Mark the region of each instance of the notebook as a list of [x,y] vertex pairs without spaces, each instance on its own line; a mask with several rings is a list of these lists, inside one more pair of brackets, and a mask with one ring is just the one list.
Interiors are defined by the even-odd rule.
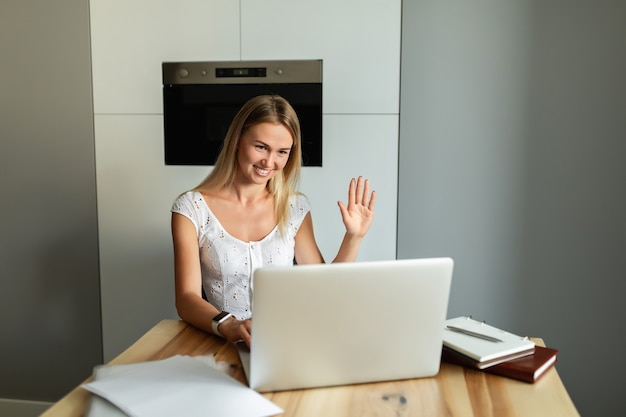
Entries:
[[501,363],[492,367],[486,368],[485,372],[520,380],[529,383],[534,383],[544,375],[557,361],[558,350],[546,347],[536,346],[533,354],[525,357]]
[[250,388],[263,392],[434,376],[439,372],[444,324],[446,317],[454,261],[449,258],[420,259],[308,265],[260,268],[253,274],[253,310],[251,350],[240,347],[240,355]]
[[[527,337],[519,336],[479,321],[475,320],[470,317],[457,317],[446,320],[446,327],[443,340],[444,345],[478,362],[484,362],[491,361],[495,359],[524,352],[531,355],[534,350],[536,344]],[[495,341],[487,340],[467,334],[461,333],[464,331],[493,338]],[[460,331],[454,331],[450,329],[457,329]]]
[[501,363],[533,355],[535,352],[536,347],[531,350],[524,351],[499,357],[490,360],[479,362],[453,349],[445,346],[445,340],[442,352],[442,361],[457,364],[476,369],[483,370]]
[[506,360],[484,367],[479,363],[464,355],[444,346],[442,353],[442,361],[462,366],[469,368],[481,370],[485,372],[515,379],[530,383],[536,382],[549,369],[556,363],[558,350],[541,346],[535,346],[534,351],[531,353],[517,358]]

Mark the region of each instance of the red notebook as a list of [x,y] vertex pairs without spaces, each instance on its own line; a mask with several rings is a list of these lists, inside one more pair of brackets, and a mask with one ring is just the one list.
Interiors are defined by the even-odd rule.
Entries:
[[556,363],[558,350],[540,346],[536,346],[533,354],[514,359],[509,360],[490,366],[479,368],[477,362],[454,351],[445,347],[442,352],[442,359],[443,361],[479,370],[489,373],[519,380],[530,383],[534,383],[549,369]]
[[501,363],[484,369],[485,372],[512,378],[531,383],[535,382],[549,369],[556,363],[558,350],[546,347],[536,346],[534,354],[521,358]]

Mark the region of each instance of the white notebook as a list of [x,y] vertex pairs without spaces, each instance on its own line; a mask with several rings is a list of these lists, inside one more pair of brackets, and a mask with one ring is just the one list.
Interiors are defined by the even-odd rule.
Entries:
[[[527,351],[533,351],[535,346],[534,342],[525,337],[519,336],[489,325],[471,318],[464,316],[446,320],[443,338],[443,344],[448,347],[478,362],[482,362],[517,353]],[[498,341],[487,340],[476,336],[462,333],[462,331],[466,331],[471,332],[491,338],[498,339]],[[450,329],[456,327],[456,331]]]

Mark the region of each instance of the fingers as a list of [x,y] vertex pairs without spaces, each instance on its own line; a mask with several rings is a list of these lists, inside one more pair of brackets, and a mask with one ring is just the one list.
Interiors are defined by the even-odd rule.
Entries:
[[251,320],[249,319],[243,321],[243,326],[244,330],[242,333],[242,339],[248,347],[249,349],[251,345]]
[[348,200],[348,205],[355,204],[356,198],[356,183],[354,178],[353,177],[350,181],[349,185]]
[[376,198],[376,192],[374,191],[372,191],[370,200],[368,205],[368,209],[371,211],[374,211],[375,204]]
[[368,179],[364,180],[364,188],[362,197],[362,201],[361,199],[363,205],[367,206],[366,199],[369,199],[371,202],[370,195],[370,183]]
[[246,335],[242,335],[242,338],[239,340],[243,340],[243,341],[249,349],[251,345],[251,335],[248,333],[244,334]]
[[[235,343],[239,341],[244,341],[248,347],[250,346],[251,340],[251,319],[241,321],[236,319],[233,319],[226,322],[220,327],[220,331],[228,341]],[[223,330],[222,327],[226,327]]]
[[[356,187],[354,195],[354,203],[359,205],[362,201],[363,197],[363,180],[361,176],[359,176],[357,180],[356,179]],[[355,181],[353,178],[350,183],[354,183]]]
[[359,204],[365,206],[369,208],[372,207],[372,198],[374,197],[374,193],[370,194],[370,184],[369,180],[365,179],[360,175],[356,180],[353,178],[351,179],[349,187],[348,204]]

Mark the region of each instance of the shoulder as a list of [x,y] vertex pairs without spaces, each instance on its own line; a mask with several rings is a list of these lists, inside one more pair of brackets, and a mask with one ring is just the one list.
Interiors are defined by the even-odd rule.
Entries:
[[171,212],[176,213],[182,214],[189,217],[198,212],[202,212],[204,207],[206,206],[203,199],[202,194],[196,191],[188,191],[178,196],[173,203],[171,208]]
[[299,211],[303,211],[306,215],[306,212],[310,211],[310,203],[309,199],[305,195],[301,193],[297,193],[290,197],[290,206],[295,209]]
[[291,221],[295,224],[299,225],[310,211],[311,209],[310,203],[308,198],[304,194],[298,193],[291,196],[289,202],[289,210]]

